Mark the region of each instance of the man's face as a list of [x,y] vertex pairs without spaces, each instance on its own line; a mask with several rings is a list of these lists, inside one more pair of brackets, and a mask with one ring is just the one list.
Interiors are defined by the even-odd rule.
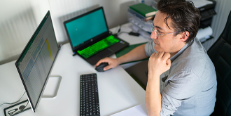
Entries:
[[[155,19],[153,20],[154,28],[153,32],[151,33],[151,37],[153,40],[155,44],[155,45],[154,49],[159,52],[163,51],[164,52],[173,53],[178,52],[181,48],[179,47],[183,45],[180,45],[182,41],[180,40],[181,36],[181,34],[179,34],[175,36],[173,35],[175,34],[171,24],[171,20],[169,17],[167,20],[168,27],[167,24],[166,26],[165,19],[167,15],[158,11],[155,16]],[[156,34],[155,32],[156,29]],[[158,34],[159,32],[159,36]]]

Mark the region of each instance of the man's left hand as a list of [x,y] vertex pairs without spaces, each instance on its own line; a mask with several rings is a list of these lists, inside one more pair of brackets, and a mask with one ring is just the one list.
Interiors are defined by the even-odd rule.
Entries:
[[148,66],[148,70],[150,75],[154,75],[159,77],[161,74],[170,69],[171,63],[170,57],[170,53],[162,52],[156,52],[152,54],[149,59]]

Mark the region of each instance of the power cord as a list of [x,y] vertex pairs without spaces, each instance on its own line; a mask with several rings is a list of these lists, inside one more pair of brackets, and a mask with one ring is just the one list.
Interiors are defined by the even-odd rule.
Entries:
[[10,103],[2,103],[0,106],[0,107],[5,104],[14,104],[19,102],[22,98],[26,92],[24,92],[20,99],[14,102]]
[[118,36],[120,32],[121,28],[120,24],[119,27],[119,28],[115,34],[112,35],[117,36]]
[[117,35],[121,34],[122,33],[130,33],[128,32],[120,31],[122,32],[118,32]]
[[[29,102],[30,101],[28,101],[25,107],[26,108]],[[24,109],[24,108],[23,107],[23,109]]]

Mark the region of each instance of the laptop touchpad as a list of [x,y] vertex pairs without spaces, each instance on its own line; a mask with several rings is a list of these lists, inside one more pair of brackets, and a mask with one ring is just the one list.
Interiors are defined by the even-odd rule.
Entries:
[[108,50],[110,49],[106,49],[96,55],[101,58],[107,57],[113,54],[114,54],[113,51]]
[[91,64],[94,65],[100,60],[103,58],[110,56],[114,54],[113,52],[107,49],[106,49],[102,51],[93,56],[86,60]]

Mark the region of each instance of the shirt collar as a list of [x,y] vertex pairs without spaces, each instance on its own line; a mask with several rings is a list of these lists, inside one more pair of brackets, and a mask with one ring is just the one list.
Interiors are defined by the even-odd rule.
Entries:
[[172,63],[178,56],[179,56],[190,46],[191,46],[194,40],[190,40],[192,41],[186,43],[183,48],[172,57],[170,59]]

